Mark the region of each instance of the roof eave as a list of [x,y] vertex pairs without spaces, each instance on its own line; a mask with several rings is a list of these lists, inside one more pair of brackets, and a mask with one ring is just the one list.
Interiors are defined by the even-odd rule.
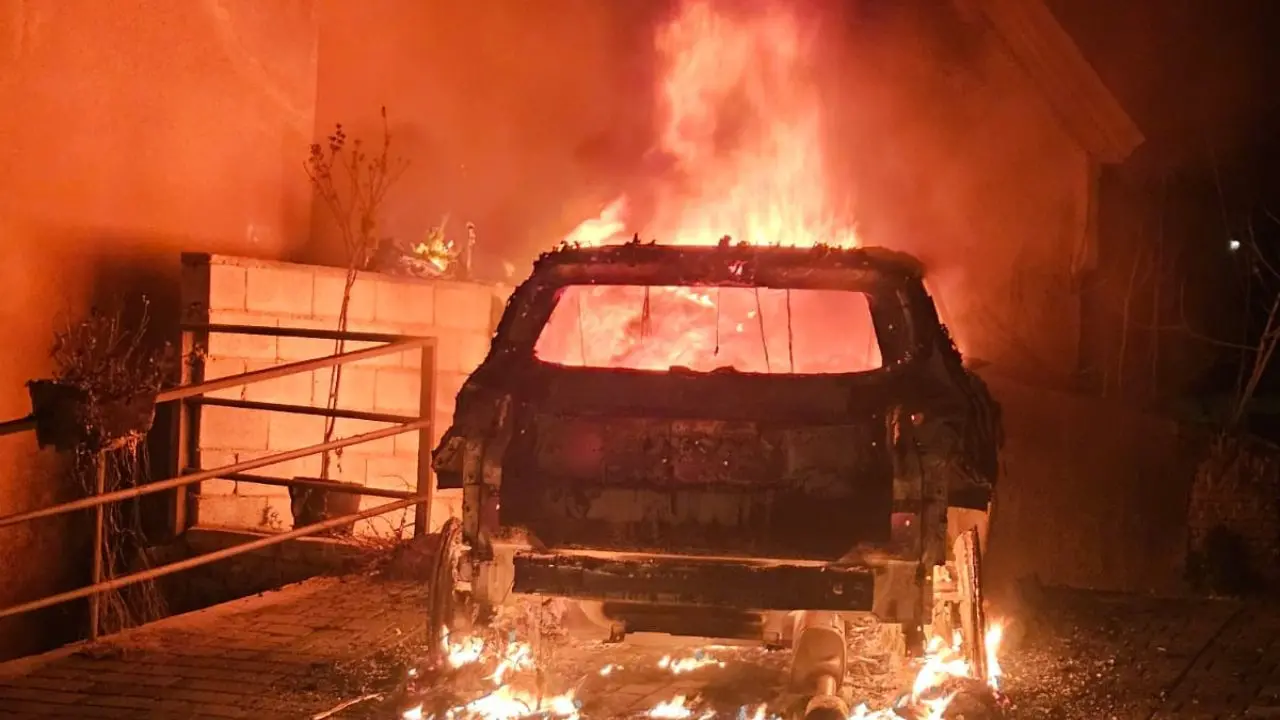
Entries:
[[1113,164],[1124,162],[1145,139],[1140,129],[1109,89],[1070,36],[1042,0],[953,0],[966,12],[985,21],[1000,39],[1012,57],[1023,69],[1031,81],[1041,92],[1070,135],[1099,163]]

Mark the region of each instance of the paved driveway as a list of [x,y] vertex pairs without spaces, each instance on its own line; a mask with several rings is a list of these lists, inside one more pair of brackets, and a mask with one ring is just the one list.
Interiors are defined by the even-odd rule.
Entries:
[[[313,580],[272,593],[172,619],[118,636],[94,649],[70,650],[0,665],[0,717],[155,718],[310,718],[345,701],[366,698],[332,717],[395,719],[389,700],[365,697],[393,689],[423,652],[426,591],[420,584],[355,577]],[[1164,600],[1071,592],[1046,592],[1023,611],[1004,659],[1007,691],[1017,718],[1107,719],[1280,717],[1280,611],[1261,604],[1200,600]],[[564,644],[548,662],[546,685],[575,686],[588,717],[626,718],[680,694],[722,709],[764,701],[791,702],[785,694],[785,655],[752,648],[708,648],[695,642],[644,638],[618,646],[578,643]],[[890,697],[907,677],[869,654],[857,652],[852,671],[860,693],[875,702]],[[664,656],[701,659],[705,667],[677,674],[660,664]]]

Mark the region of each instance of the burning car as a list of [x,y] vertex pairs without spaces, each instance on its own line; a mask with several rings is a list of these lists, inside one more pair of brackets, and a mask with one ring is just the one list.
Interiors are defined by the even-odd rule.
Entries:
[[919,647],[927,635],[961,636],[967,659],[979,669],[985,661],[978,547],[996,478],[1001,437],[998,407],[979,378],[966,369],[925,288],[921,265],[909,255],[877,248],[769,247],[734,244],[726,239],[717,246],[667,246],[635,242],[601,247],[566,247],[544,254],[509,300],[487,357],[458,393],[454,422],[432,457],[440,488],[462,488],[465,509],[452,552],[456,599],[483,615],[521,595],[564,598],[617,642],[633,631],[745,639],[795,648],[792,681],[828,703],[845,674],[844,615],[869,612]]

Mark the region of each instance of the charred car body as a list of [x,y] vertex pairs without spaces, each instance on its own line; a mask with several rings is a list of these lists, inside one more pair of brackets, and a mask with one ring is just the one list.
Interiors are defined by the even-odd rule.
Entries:
[[564,248],[543,255],[509,300],[487,356],[458,394],[454,421],[433,456],[439,487],[463,489],[461,588],[476,607],[491,608],[521,594],[570,598],[616,638],[638,630],[718,637],[748,637],[797,648],[797,681],[812,683],[837,673],[823,634],[839,635],[839,613],[869,613],[908,632],[964,630],[974,662],[982,662],[975,536],[956,532],[955,517],[984,518],[993,492],[1000,438],[998,408],[979,379],[966,370],[923,284],[921,268],[911,256],[875,248],[681,247],[634,243],[596,248]]

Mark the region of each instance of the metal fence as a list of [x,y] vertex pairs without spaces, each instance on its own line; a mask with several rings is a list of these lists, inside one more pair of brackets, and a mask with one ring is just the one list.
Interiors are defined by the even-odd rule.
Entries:
[[[169,430],[172,448],[168,479],[106,493],[101,461],[95,494],[84,498],[30,511],[0,516],[0,528],[80,510],[93,509],[95,514],[94,552],[91,585],[0,609],[0,619],[83,598],[90,598],[90,640],[99,636],[99,599],[103,593],[240,555],[247,552],[346,526],[392,511],[414,506],[414,535],[428,532],[433,481],[430,465],[434,403],[435,339],[430,337],[238,325],[186,324],[182,325],[183,374],[180,386],[160,392],[155,403],[179,403]],[[216,477],[240,482],[313,489],[394,499],[388,503],[261,538],[224,549],[107,580],[102,578],[103,517],[105,504],[163,492],[170,492],[170,529],[178,535],[190,526],[188,487]],[[421,350],[421,388],[418,417],[316,407],[206,397],[208,393],[395,353]],[[392,423],[390,427],[209,469],[198,468],[200,409],[206,405]],[[414,431],[419,433],[417,486],[413,492],[364,487],[317,478],[277,478],[251,474],[254,469]],[[214,333],[328,340],[356,343],[379,343],[371,347],[205,381],[202,364],[194,351],[208,347],[209,335]],[[32,416],[0,424],[0,435],[35,430],[36,418]]]

